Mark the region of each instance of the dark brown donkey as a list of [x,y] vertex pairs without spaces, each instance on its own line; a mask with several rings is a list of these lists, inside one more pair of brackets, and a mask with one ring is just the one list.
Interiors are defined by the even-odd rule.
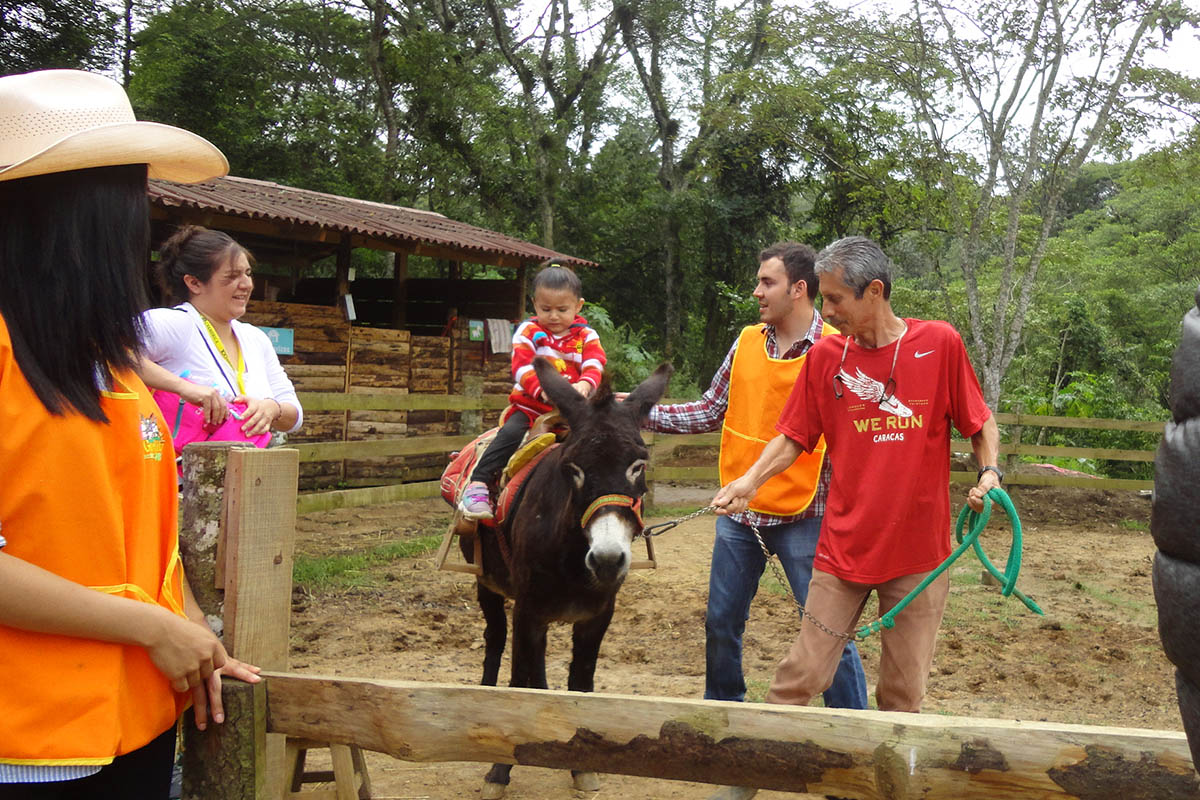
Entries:
[[[605,382],[590,399],[585,399],[541,357],[534,364],[541,386],[571,427],[566,439],[536,465],[499,530],[508,543],[506,555],[494,534],[482,536],[482,574],[477,579],[477,597],[486,622],[483,685],[496,685],[507,634],[505,597],[513,599],[512,688],[547,688],[545,657],[548,627],[553,621],[573,624],[568,690],[591,692],[599,649],[614,611],[614,599],[630,568],[633,540],[643,532],[640,515],[629,506],[643,497],[648,451],[640,436],[640,423],[664,392],[672,369],[663,364],[622,402],[617,400]],[[510,778],[511,764],[494,764],[486,777],[483,798],[501,798]],[[576,788],[595,789],[595,775],[575,773]],[[462,536],[461,549],[468,561],[474,556],[473,536]]]

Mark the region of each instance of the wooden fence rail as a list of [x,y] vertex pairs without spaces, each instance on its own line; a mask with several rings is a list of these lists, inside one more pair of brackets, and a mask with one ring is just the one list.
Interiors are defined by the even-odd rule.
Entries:
[[744,703],[302,675],[265,673],[265,688],[226,682],[225,707],[249,710],[236,725],[210,726],[210,733],[195,735],[196,745],[208,744],[218,763],[235,764],[210,785],[246,787],[226,793],[205,795],[205,800],[256,800],[254,776],[265,733],[355,745],[409,762],[494,762],[716,784],[726,784],[872,800],[993,800],[997,798],[1142,798],[1158,800],[1197,800],[1200,790],[1184,733],[1170,731]]
[[[1153,462],[1156,451],[1043,445],[1020,441],[1020,431],[1038,427],[1125,431],[1161,434],[1165,423],[1156,421],[1044,416],[1021,413],[997,413],[997,422],[1018,433],[1017,441],[1001,441],[1000,455],[1099,459],[1136,462]],[[507,397],[499,395],[367,394],[309,393],[299,394],[304,409],[313,411],[422,410],[482,411],[505,408]],[[444,435],[386,439],[288,444],[298,450],[301,462],[421,455],[448,454],[471,442],[472,435]],[[720,434],[658,434],[643,432],[643,437],[652,451],[646,478],[651,488],[650,501],[652,505],[655,481],[718,481],[716,462],[700,466],[678,466],[669,464],[683,448],[719,447]],[[298,511],[304,512],[438,496],[437,481],[424,482],[306,494],[299,499]],[[1152,490],[1154,481],[1072,475],[1010,473],[1004,482],[1010,486],[1056,486],[1124,490]],[[951,483],[974,482],[975,474],[967,471],[951,471]],[[957,440],[950,444],[954,454],[970,454],[970,442]]]

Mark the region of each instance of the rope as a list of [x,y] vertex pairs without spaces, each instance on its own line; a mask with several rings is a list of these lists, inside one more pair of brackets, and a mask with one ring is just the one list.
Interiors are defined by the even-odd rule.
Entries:
[[[916,596],[945,571],[969,548],[973,548],[977,556],[989,572],[1002,583],[1002,596],[1016,595],[1033,613],[1044,616],[1044,612],[1032,599],[1015,589],[1021,565],[1022,539],[1022,530],[1019,518],[1011,499],[1003,489],[994,486],[985,496],[985,500],[990,500],[1000,506],[1009,518],[1013,536],[1005,572],[1000,572],[985,554],[979,539],[991,516],[991,502],[985,502],[983,511],[977,514],[964,504],[957,520],[955,538],[960,544],[943,563],[933,571],[892,609],[874,622],[859,628],[855,635],[861,639],[883,628],[894,628],[895,618]],[[963,536],[963,527],[970,523],[970,532]]]

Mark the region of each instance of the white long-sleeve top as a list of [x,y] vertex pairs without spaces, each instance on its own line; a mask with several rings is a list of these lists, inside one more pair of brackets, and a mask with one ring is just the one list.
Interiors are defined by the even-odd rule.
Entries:
[[[223,358],[209,339],[200,313],[189,303],[185,302],[175,307],[149,309],[143,316],[146,327],[145,351],[148,358],[178,376],[189,370],[188,380],[205,386],[214,385],[229,399],[239,393],[235,371]],[[287,433],[299,429],[303,420],[303,412],[293,385],[283,368],[267,335],[255,326],[233,320],[231,325],[242,351],[245,368],[243,379],[246,395],[255,398],[269,397],[280,403],[291,403],[299,412],[297,422]]]

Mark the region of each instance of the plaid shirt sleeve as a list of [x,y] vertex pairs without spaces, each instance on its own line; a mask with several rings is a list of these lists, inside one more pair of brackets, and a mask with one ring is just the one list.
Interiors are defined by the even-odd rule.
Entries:
[[687,403],[668,405],[656,405],[650,411],[647,427],[651,430],[662,433],[699,433],[715,431],[721,427],[728,406],[729,382],[732,362],[737,346],[736,340],[715,375],[708,389],[699,400]]

